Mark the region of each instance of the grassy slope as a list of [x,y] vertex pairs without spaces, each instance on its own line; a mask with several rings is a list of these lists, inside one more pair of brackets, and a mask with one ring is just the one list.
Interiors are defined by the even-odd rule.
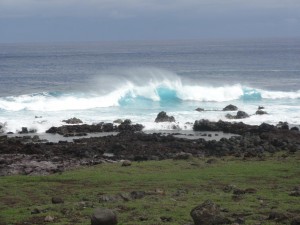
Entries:
[[[299,197],[288,196],[293,187],[300,184],[300,177],[299,156],[290,156],[284,159],[278,156],[268,157],[265,161],[252,160],[246,161],[230,158],[218,159],[216,163],[210,164],[205,163],[206,159],[193,159],[185,161],[176,161],[170,160],[135,163],[130,167],[122,167],[118,164],[105,164],[92,167],[79,169],[49,176],[13,176],[0,178],[0,224],[24,224],[19,222],[29,221],[29,224],[42,224],[46,215],[51,215],[55,217],[54,222],[49,224],[90,224],[89,219],[94,207],[107,207],[116,210],[121,224],[167,224],[161,221],[160,216],[172,217],[170,224],[185,224],[191,222],[190,209],[209,198],[229,211],[228,215],[237,214],[245,214],[246,224],[254,224],[258,221],[266,218],[269,212],[274,211],[283,212],[300,213]],[[125,202],[121,200],[115,202],[99,203],[99,197],[103,194],[111,195],[139,190],[146,191],[153,191],[157,189],[165,190],[165,195],[148,195],[144,198]],[[225,193],[222,189],[229,184],[235,185],[240,188],[257,188],[257,193],[244,195],[242,200],[236,201],[232,200],[232,193]],[[51,204],[52,196],[62,196],[65,200],[65,204],[55,205]],[[31,215],[31,211],[35,208],[47,211],[40,214]],[[271,221],[264,221],[263,224],[277,224]],[[140,221],[141,216],[148,219],[145,221]]]

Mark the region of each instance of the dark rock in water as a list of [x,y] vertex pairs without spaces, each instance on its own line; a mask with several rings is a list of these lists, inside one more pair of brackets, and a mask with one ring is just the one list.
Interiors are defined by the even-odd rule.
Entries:
[[297,127],[293,127],[289,130],[294,131],[299,131],[299,128]]
[[61,121],[64,122],[68,124],[76,124],[83,123],[81,120],[75,117],[73,118],[72,118],[65,120]]
[[209,200],[208,200],[203,203],[199,205],[193,209],[192,210],[190,214],[193,219],[195,225],[204,225],[223,224],[230,224],[231,222],[230,220],[224,217],[221,213],[220,207],[211,201]]
[[223,111],[237,111],[238,109],[239,108],[234,105],[230,104],[231,105],[227,105],[224,109],[223,107]]
[[161,111],[157,116],[155,120],[156,123],[163,122],[175,122],[175,118],[173,116],[169,116],[165,113],[167,112]]
[[287,122],[283,122],[281,121],[275,126],[279,129],[285,130],[289,130],[289,126]]
[[205,110],[202,108],[196,108],[198,109],[194,109],[199,112],[201,112]]
[[193,124],[193,129],[196,131],[218,131],[219,129],[216,125],[216,123],[212,122],[209,121],[209,120],[201,119],[203,120],[199,120],[195,121],[194,126]]
[[118,130],[121,131],[133,131],[133,132],[137,131],[141,131],[144,127],[143,125],[139,124],[132,125],[132,124],[131,120],[127,119],[125,120],[118,126]]
[[259,109],[260,110],[257,110],[255,114],[258,115],[262,115],[269,114],[267,112]]
[[28,128],[26,127],[22,127],[21,130],[22,128],[21,132],[18,133],[22,134],[26,134],[29,133]]
[[250,116],[248,114],[243,111],[238,111],[236,117],[236,119],[242,119],[247,118]]
[[64,203],[64,200],[60,197],[52,197],[52,201],[51,199],[52,203],[53,204],[60,204]]
[[121,119],[116,119],[118,120],[114,120],[113,123],[115,123],[119,124],[123,123],[123,120]]
[[249,116],[246,112],[242,111],[238,111],[236,115],[235,116],[230,114],[228,114],[227,113],[226,118],[231,119],[242,119],[250,117]]
[[103,208],[96,208],[92,216],[91,217],[91,225],[117,225],[118,221],[117,222],[117,217],[116,215],[112,210]]
[[265,107],[261,106],[259,106],[258,109],[259,110],[265,109]]

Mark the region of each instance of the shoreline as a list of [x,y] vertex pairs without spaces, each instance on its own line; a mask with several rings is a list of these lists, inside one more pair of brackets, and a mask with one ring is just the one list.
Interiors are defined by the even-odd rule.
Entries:
[[[18,137],[0,136],[0,176],[19,174],[32,175],[45,175],[60,172],[81,166],[86,166],[99,164],[107,162],[117,162],[122,160],[139,161],[158,160],[194,157],[213,157],[233,156],[241,159],[254,157],[263,158],[266,153],[272,153],[284,151],[288,154],[292,154],[300,150],[300,134],[299,130],[291,130],[282,122],[282,127],[278,127],[264,123],[259,126],[253,126],[242,123],[216,122],[211,122],[207,120],[194,121],[194,132],[179,131],[143,132],[141,124],[132,124],[128,121],[122,123],[118,126],[102,123],[99,125],[72,125],[50,128],[44,137],[55,137],[56,142],[43,141],[38,135]],[[92,130],[97,130],[100,132],[92,134],[86,132]],[[63,141],[58,139],[63,137]]]

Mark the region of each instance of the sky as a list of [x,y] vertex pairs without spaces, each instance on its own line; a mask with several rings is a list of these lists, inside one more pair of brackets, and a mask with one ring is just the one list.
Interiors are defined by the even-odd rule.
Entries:
[[36,42],[101,41],[158,40],[216,39],[255,38],[275,38],[300,37],[300,0],[0,0],[0,43],[15,42]]

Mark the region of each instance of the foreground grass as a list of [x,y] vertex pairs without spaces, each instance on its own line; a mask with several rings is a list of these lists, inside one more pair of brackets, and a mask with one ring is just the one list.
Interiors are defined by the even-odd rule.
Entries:
[[[152,161],[136,163],[129,167],[122,167],[118,164],[104,164],[92,167],[78,169],[49,176],[13,176],[0,178],[0,224],[44,224],[44,218],[48,215],[54,216],[55,220],[46,224],[90,224],[90,216],[95,207],[107,207],[115,210],[119,219],[119,224],[138,224],[153,225],[166,224],[183,225],[191,222],[190,212],[192,208],[206,200],[210,199],[228,211],[229,217],[234,220],[234,217],[244,217],[247,224],[257,224],[260,220],[264,224],[273,224],[288,223],[288,221],[277,223],[266,219],[271,211],[290,213],[294,215],[300,214],[299,197],[289,196],[289,192],[296,186],[300,184],[300,177],[299,156],[295,155],[284,158],[277,156],[268,157],[263,161],[254,159],[245,161],[240,159],[228,158],[218,159],[212,164],[207,164],[205,159]],[[154,193],[141,199],[126,201],[121,200],[105,202],[99,202],[99,198],[103,195],[116,195],[120,193],[129,193],[133,191],[145,191]],[[232,192],[227,193],[222,190],[227,185],[234,185],[240,189],[251,188],[257,189],[256,193],[243,195],[241,199],[237,200],[232,199]],[[50,198],[54,196],[61,196],[66,200],[64,204],[53,205]],[[43,213],[35,214],[30,214],[36,207]],[[170,218],[170,222],[163,222],[161,217]]]

